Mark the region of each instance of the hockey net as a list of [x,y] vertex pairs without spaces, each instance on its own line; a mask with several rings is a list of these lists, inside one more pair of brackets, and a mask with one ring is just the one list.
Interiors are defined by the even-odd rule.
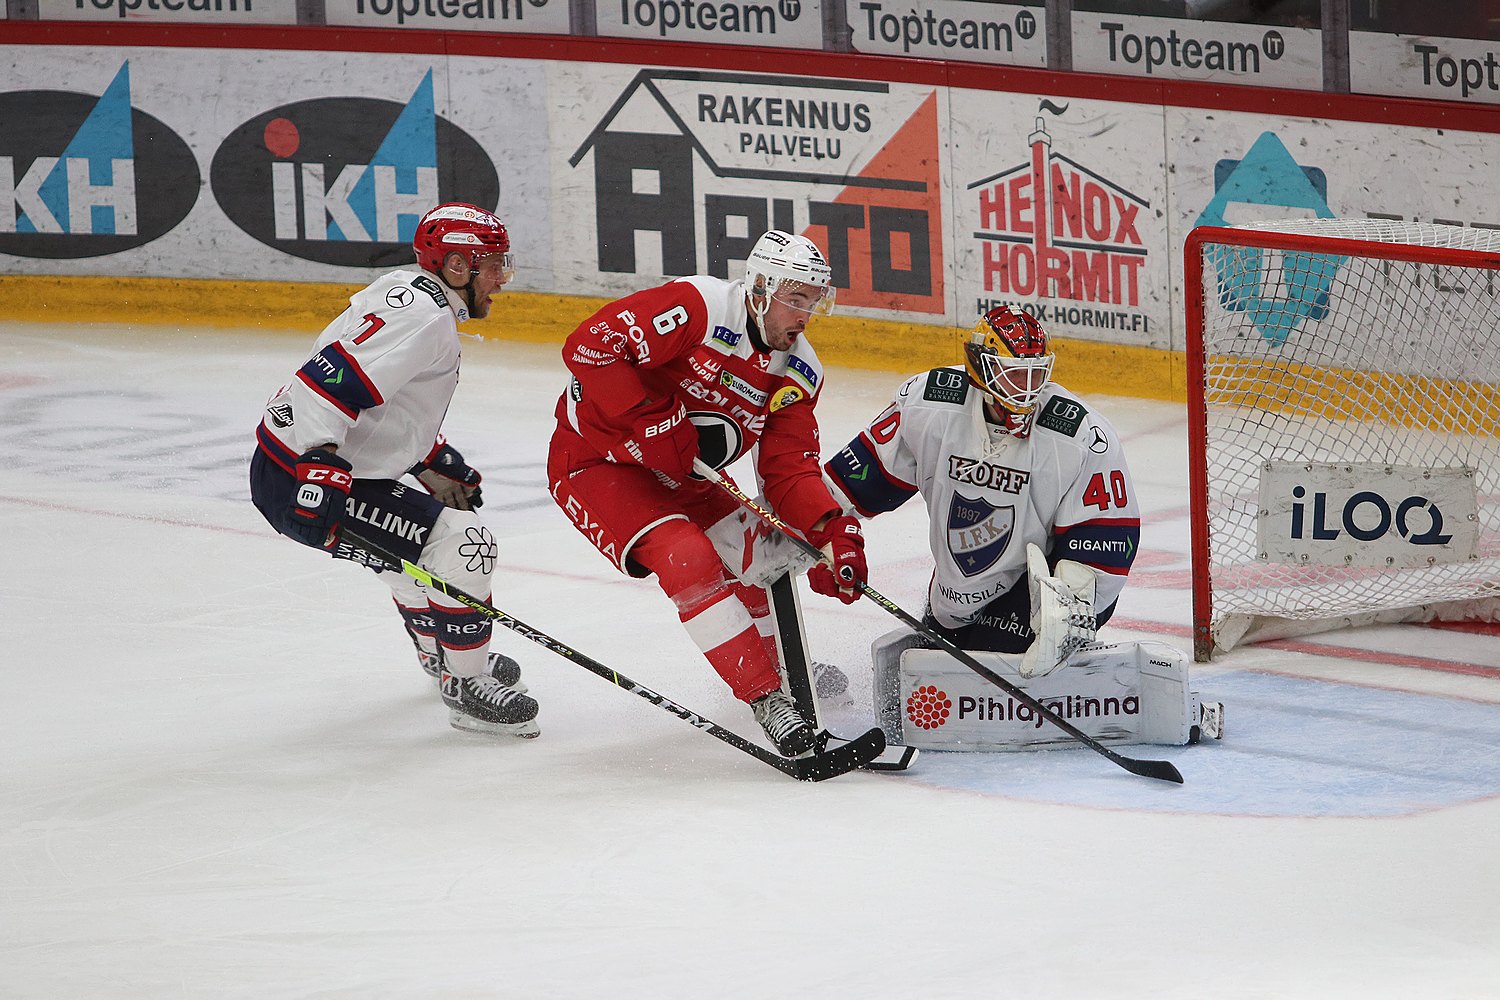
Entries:
[[1500,613],[1500,266],[1500,233],[1480,229],[1378,220],[1314,219],[1193,230],[1185,251],[1195,656],[1201,660],[1237,644],[1375,622],[1443,618],[1496,620]]

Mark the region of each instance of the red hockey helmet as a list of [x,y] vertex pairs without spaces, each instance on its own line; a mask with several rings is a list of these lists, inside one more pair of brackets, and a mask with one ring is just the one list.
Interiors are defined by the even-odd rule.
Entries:
[[508,232],[503,223],[493,214],[470,204],[446,203],[435,207],[424,215],[418,224],[413,242],[417,263],[424,269],[435,274],[440,272],[449,254],[457,252],[464,256],[471,270],[477,269],[481,259],[500,254],[506,282],[514,275]]
[[1038,397],[1049,381],[1055,356],[1050,349],[1048,336],[1037,321],[1028,314],[1014,312],[1009,307],[1001,306],[990,310],[977,322],[964,344],[966,369],[970,381],[1012,415],[1027,415],[1034,409]]

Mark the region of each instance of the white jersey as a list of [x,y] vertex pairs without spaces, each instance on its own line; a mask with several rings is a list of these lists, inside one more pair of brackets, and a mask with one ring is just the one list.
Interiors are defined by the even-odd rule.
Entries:
[[[396,270],[385,275],[351,297],[349,307],[320,333],[310,357],[267,404],[259,434],[264,448],[279,464],[321,444],[337,444],[339,455],[351,463],[355,478],[396,479],[432,453],[459,378],[460,349],[456,324],[468,318],[467,310],[438,279],[422,270]],[[267,437],[282,445],[278,450]]]
[[985,421],[982,393],[972,389],[963,368],[950,366],[913,376],[902,385],[893,403],[825,466],[825,474],[844,508],[867,518],[895,508],[920,491],[927,505],[935,569],[929,592],[931,612],[942,627],[956,628],[972,622],[990,601],[1009,591],[1026,573],[1026,544],[1035,542],[1054,564],[1061,559],[1073,559],[1097,571],[1096,612],[1109,608],[1120,595],[1139,542],[1139,513],[1120,442],[1111,424],[1064,388],[1052,382],[1040,393],[1031,435],[1020,439]]

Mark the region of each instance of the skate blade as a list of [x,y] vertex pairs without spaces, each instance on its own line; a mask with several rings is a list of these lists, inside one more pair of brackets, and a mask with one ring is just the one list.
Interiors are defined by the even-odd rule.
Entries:
[[491,723],[476,719],[462,712],[450,709],[449,723],[452,728],[462,731],[491,736],[507,736],[525,739],[537,738],[540,734],[539,724],[534,720],[513,724]]

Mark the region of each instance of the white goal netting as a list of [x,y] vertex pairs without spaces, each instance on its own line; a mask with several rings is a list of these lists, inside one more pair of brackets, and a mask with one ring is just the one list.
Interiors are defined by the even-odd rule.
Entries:
[[1201,495],[1195,496],[1195,633],[1200,657],[1250,641],[1367,622],[1438,617],[1495,619],[1500,597],[1500,233],[1481,229],[1376,220],[1328,220],[1261,223],[1195,235],[1188,245],[1188,295],[1189,389],[1195,411],[1190,448]]

